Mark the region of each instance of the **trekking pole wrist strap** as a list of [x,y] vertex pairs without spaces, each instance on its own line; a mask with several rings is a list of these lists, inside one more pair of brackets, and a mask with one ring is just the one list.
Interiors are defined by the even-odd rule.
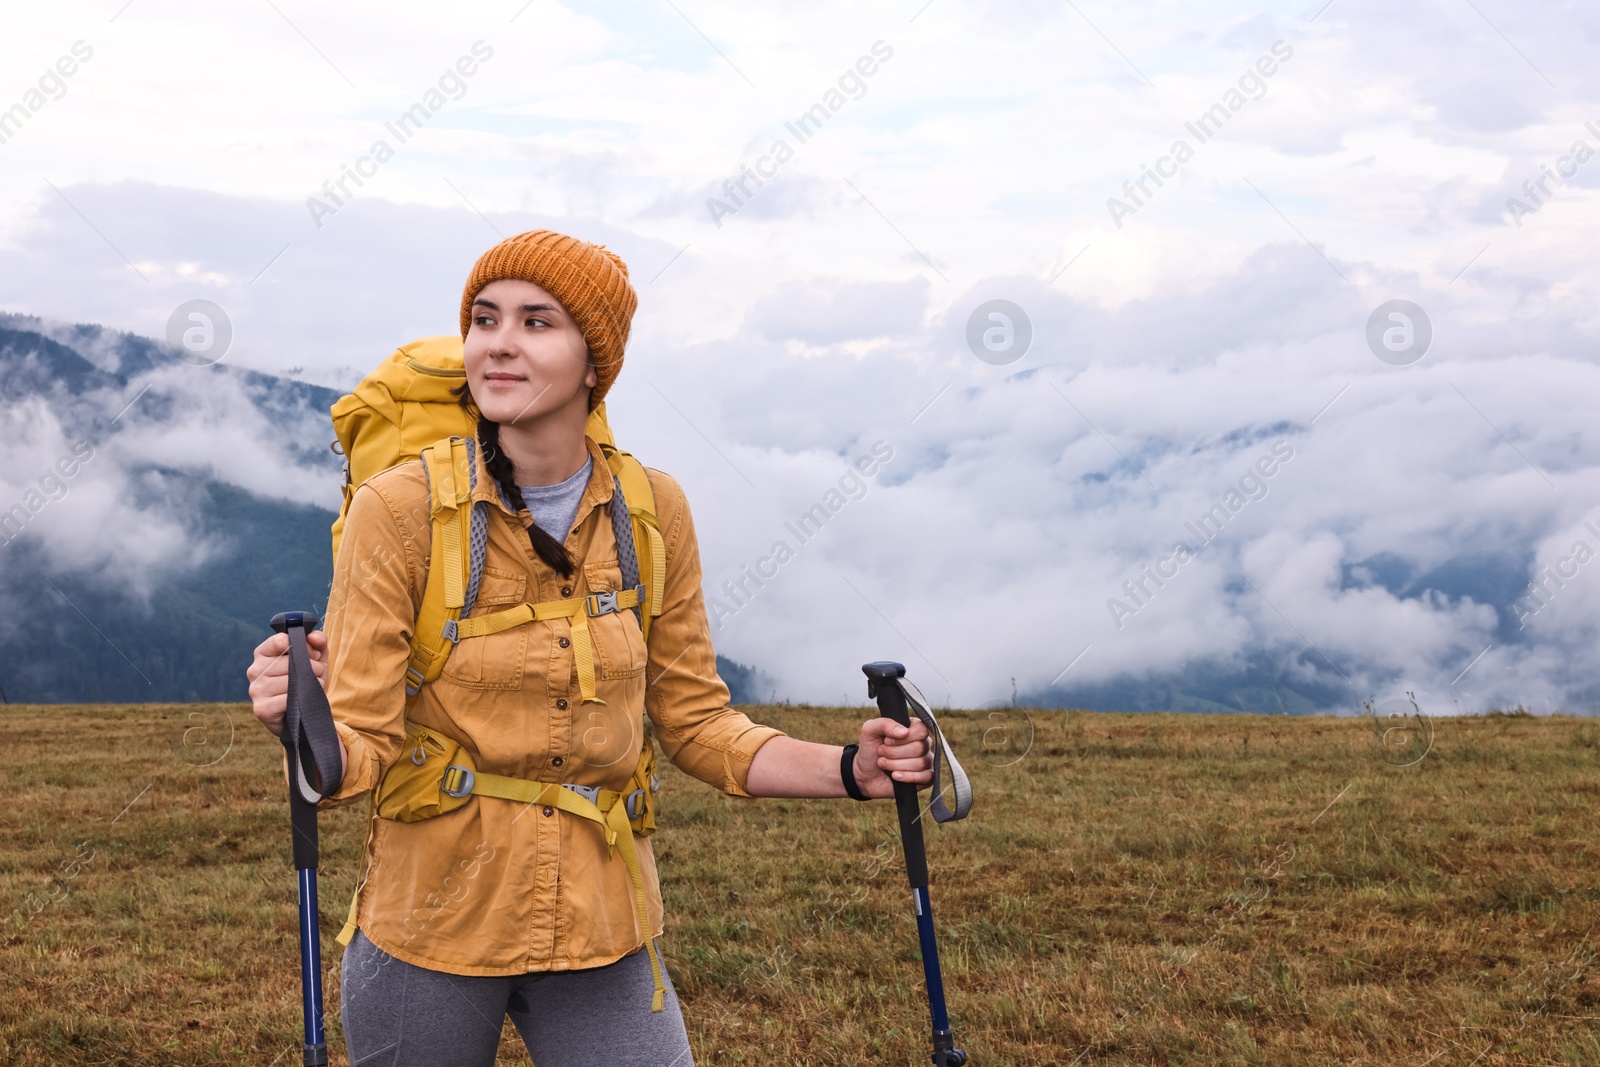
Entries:
[[860,744],[853,743],[844,746],[841,757],[840,772],[842,782],[848,796],[858,801],[867,801],[872,799],[862,791],[855,777],[853,764]]
[[[905,694],[908,711],[922,721],[928,731],[933,773],[928,809],[938,824],[965,818],[971,808],[973,796],[970,781],[940,727],[928,701],[916,686],[903,676],[894,680]],[[955,805],[953,809],[946,803],[942,781],[942,770],[948,768],[951,788]]]

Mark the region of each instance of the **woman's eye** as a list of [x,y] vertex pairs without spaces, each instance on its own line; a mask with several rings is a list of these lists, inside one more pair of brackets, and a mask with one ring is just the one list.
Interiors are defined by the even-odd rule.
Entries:
[[530,327],[536,326],[543,326],[548,327],[549,323],[542,319],[534,317],[530,317],[527,321],[526,325]]

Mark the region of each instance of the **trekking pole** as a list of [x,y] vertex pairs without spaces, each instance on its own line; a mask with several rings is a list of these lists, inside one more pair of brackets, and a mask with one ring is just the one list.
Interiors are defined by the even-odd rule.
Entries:
[[[917,785],[895,781],[894,790],[909,883],[912,889],[932,1027],[932,1063],[937,1067],[961,1067],[968,1062],[966,1052],[954,1046],[946,1008],[929,895],[929,885]],[[928,806],[938,823],[962,819],[970,809],[972,797],[968,779],[943,736],[922,693],[906,679],[903,664],[881,661],[866,664],[862,668],[868,679],[868,697],[875,697],[882,715],[909,727],[908,700],[928,729],[933,758],[932,798]],[[952,812],[942,797],[940,771],[941,754],[949,764],[956,805]]]
[[293,860],[298,880],[299,927],[305,1067],[324,1067],[328,1062],[324,1030],[317,876],[319,853],[316,804],[338,789],[342,774],[340,743],[326,695],[312,668],[305,636],[319,621],[313,612],[289,611],[276,614],[270,622],[275,631],[289,634],[289,663],[287,705],[280,738],[286,751],[292,835]]

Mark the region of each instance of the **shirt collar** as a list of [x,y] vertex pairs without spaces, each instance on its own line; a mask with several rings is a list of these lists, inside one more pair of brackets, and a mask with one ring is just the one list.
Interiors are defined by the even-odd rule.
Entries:
[[[592,460],[592,467],[588,484],[580,501],[575,526],[596,506],[609,503],[614,490],[611,472],[599,445],[586,434],[585,443]],[[523,526],[531,525],[531,515],[522,507],[520,500],[508,503],[502,496],[498,486],[488,473],[481,446],[474,448],[474,460],[477,467],[476,486],[471,495],[474,501],[491,501],[511,518],[524,518]]]

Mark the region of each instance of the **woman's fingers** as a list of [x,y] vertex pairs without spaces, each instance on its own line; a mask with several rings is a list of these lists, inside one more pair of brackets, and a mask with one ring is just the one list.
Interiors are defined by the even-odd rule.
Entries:
[[[282,676],[286,680],[290,661],[288,653],[289,643],[287,634],[274,634],[256,647],[253,661],[247,672],[247,678]],[[309,657],[314,673],[320,679],[326,676],[326,637],[322,631],[313,631],[307,635]]]
[[909,726],[903,726],[889,718],[878,718],[863,724],[863,739],[871,738],[886,746],[912,744],[926,738],[928,734],[927,727],[919,720],[913,720]]
[[933,768],[926,768],[926,766],[906,766],[906,768],[885,768],[885,773],[897,782],[916,782],[920,784],[933,781]]
[[[290,642],[288,634],[275,632],[260,642],[254,650],[252,661],[246,672],[249,683],[248,692],[251,699],[253,713],[273,735],[281,735],[283,721],[286,711],[290,659],[288,654]],[[319,683],[325,685],[327,635],[318,629],[305,634],[311,668]]]
[[259,643],[253,651],[253,659],[247,670],[247,677],[253,681],[262,674],[281,651],[287,648],[287,635],[274,633]]
[[[256,646],[253,660],[247,672],[253,714],[275,735],[280,735],[287,704],[289,662],[289,639],[287,633],[273,633]],[[324,660],[325,636],[317,630],[307,635],[307,643],[314,675],[322,682],[326,671]]]
[[316,630],[307,634],[307,642],[310,660],[315,676],[321,681],[326,682],[326,656],[327,636],[324,630]]
[[907,760],[911,759],[925,761],[931,763],[932,746],[927,737],[907,742],[881,745],[879,749],[879,755],[891,759]]
[[[287,633],[273,633],[258,644],[253,652],[254,660],[248,673],[253,675],[267,664],[277,662],[286,657],[289,647],[289,638]],[[313,661],[325,657],[327,638],[325,631],[317,630],[306,633],[307,648]]]
[[885,738],[878,748],[877,766],[896,781],[927,785],[932,779],[931,744],[926,726],[919,720],[915,720],[907,728],[891,722]]
[[908,758],[932,754],[929,740],[925,737],[914,740],[881,744],[880,749],[881,753],[892,758]]
[[932,778],[932,760],[927,727],[919,720],[914,720],[908,725],[902,725],[891,719],[882,717],[863,723],[861,733],[861,753],[858,759],[868,760],[878,774],[860,780],[871,795],[892,795],[892,782],[920,785],[930,784]]

